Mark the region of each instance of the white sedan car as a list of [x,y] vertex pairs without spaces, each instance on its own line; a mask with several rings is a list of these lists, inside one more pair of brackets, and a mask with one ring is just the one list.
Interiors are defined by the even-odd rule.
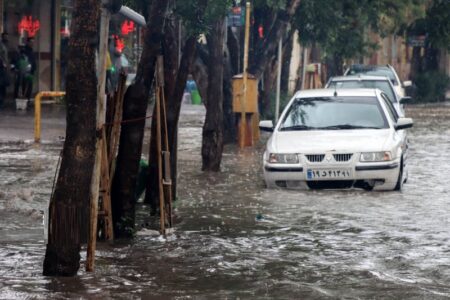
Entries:
[[413,119],[398,117],[392,104],[379,89],[322,89],[298,91],[285,108],[278,123],[273,127],[272,121],[260,121],[260,130],[274,131],[267,144],[263,159],[264,177],[267,187],[310,188],[362,188],[368,190],[401,190],[407,178],[406,166],[408,151],[407,137],[404,129],[412,127]]

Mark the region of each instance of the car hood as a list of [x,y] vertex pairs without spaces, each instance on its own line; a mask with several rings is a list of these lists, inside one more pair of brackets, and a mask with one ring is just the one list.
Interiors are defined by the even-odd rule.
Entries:
[[329,151],[346,152],[357,152],[384,151],[389,148],[389,141],[392,140],[392,131],[388,129],[379,129],[377,130],[344,130],[310,131],[278,131],[274,133],[268,142],[267,146],[268,152],[283,153],[321,153]]

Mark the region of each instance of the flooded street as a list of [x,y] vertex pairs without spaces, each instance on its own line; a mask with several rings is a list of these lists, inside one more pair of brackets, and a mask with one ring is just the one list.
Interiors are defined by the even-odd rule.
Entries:
[[55,120],[58,128],[49,133],[43,125],[43,144],[38,147],[32,143],[32,125],[28,136],[4,129],[10,121],[12,128],[32,124],[32,117],[20,116],[24,120],[17,123],[12,115],[0,122],[0,299],[58,299],[71,298],[94,299],[306,299],[450,299],[450,184],[450,106],[410,106],[405,114],[414,119],[415,125],[409,132],[410,141],[409,178],[402,192],[367,192],[362,190],[334,191],[267,190],[263,183],[261,157],[268,135],[263,134],[260,144],[252,149],[239,150],[236,146],[226,146],[223,158],[222,173],[201,173],[201,139],[204,108],[197,106],[183,107],[180,127],[178,199],[175,204],[176,220],[175,232],[166,239],[145,230],[139,231],[133,241],[116,241],[112,244],[100,243],[98,247],[95,273],[84,272],[85,248],[82,253],[82,266],[77,277],[69,278],[50,278],[41,276],[45,249],[42,220],[42,213],[50,196],[62,142],[59,136],[64,134],[64,124]]

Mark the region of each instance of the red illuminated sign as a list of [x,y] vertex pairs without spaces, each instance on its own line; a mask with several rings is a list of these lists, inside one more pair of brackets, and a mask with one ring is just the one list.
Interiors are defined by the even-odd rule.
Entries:
[[258,30],[259,37],[260,39],[264,38],[264,29],[262,25],[259,25]]
[[123,22],[121,26],[121,31],[122,35],[127,35],[135,30],[135,25],[133,21],[132,21],[127,20]]
[[40,24],[39,20],[33,20],[32,16],[23,16],[21,20],[18,25],[18,29],[20,33],[23,33],[23,31],[26,31],[28,35],[28,37],[34,37],[37,32],[40,28]]
[[123,39],[119,38],[119,36],[115,35],[113,35],[114,40],[115,42],[115,46],[116,48],[119,52],[123,52],[122,51],[125,46]]

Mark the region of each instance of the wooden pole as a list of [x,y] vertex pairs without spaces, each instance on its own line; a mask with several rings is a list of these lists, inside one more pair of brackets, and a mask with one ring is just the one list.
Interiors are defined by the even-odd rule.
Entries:
[[243,90],[241,100],[241,110],[240,137],[239,144],[240,148],[244,148],[246,143],[245,144],[246,138],[246,127],[247,123],[246,118],[246,111],[247,89],[247,82],[248,74],[247,70],[248,66],[249,39],[250,23],[250,11],[251,7],[250,2],[246,2],[246,11],[245,34],[244,51],[243,74]]
[[95,255],[97,234],[98,208],[99,191],[102,155],[102,144],[103,132],[102,128],[104,124],[106,108],[105,107],[106,102],[105,99],[106,63],[106,51],[108,51],[108,40],[110,13],[106,8],[102,7],[101,11],[100,32],[100,36],[98,68],[97,72],[98,76],[97,105],[97,119],[96,128],[98,133],[96,143],[96,153],[93,173],[90,190],[90,226],[87,250],[86,267],[86,271],[90,272],[94,270]]
[[164,75],[163,64],[163,57],[158,55],[157,60],[157,77],[156,100],[156,124],[157,138],[156,136],[157,144],[157,153],[158,175],[159,192],[160,212],[160,233],[165,236],[165,206],[164,193],[162,173],[162,159],[161,126],[161,93],[164,93],[163,86]]
[[164,159],[164,171],[163,182],[165,199],[165,203],[167,206],[166,212],[168,225],[172,228],[172,188],[171,171],[170,156],[170,152],[168,140],[168,135],[166,111],[164,91],[161,95],[162,104],[161,105],[162,119],[164,127],[164,150],[162,154]]

